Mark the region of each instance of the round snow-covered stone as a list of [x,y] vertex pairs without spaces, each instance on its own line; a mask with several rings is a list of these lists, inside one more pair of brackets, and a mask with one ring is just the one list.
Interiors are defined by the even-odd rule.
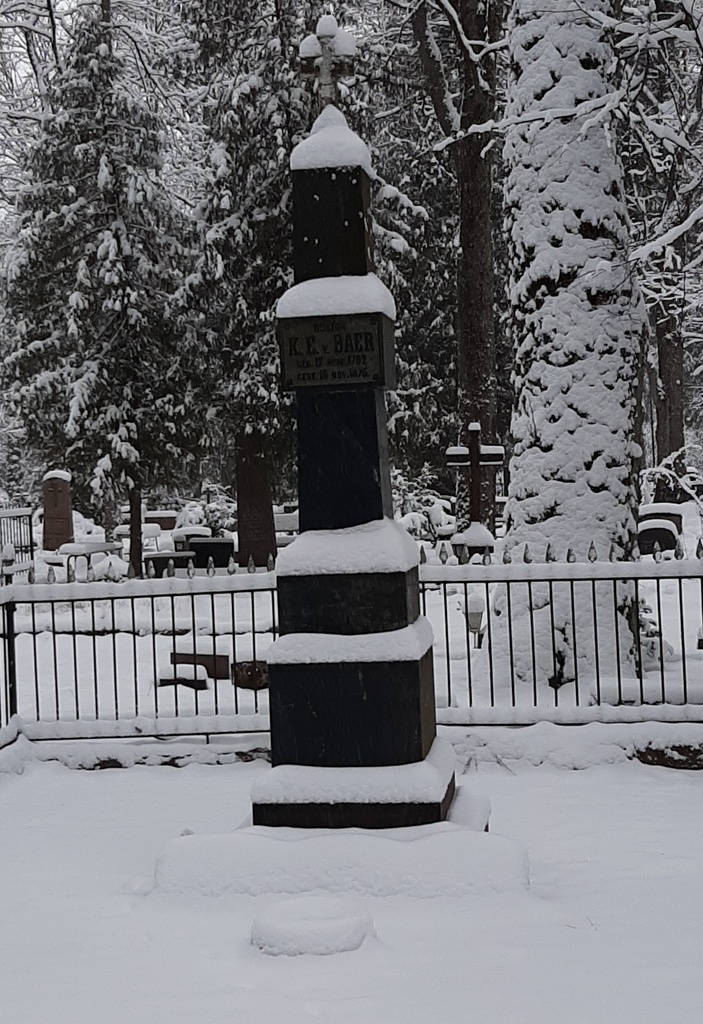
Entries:
[[476,547],[491,546],[495,543],[495,538],[489,529],[479,522],[471,522],[465,530],[456,533],[450,538],[453,545],[463,544]]
[[251,935],[251,943],[266,953],[272,955],[298,955],[302,954],[325,955],[357,949],[368,935],[375,935],[372,919],[352,901],[336,897],[304,896],[284,900],[266,908],[254,919]]

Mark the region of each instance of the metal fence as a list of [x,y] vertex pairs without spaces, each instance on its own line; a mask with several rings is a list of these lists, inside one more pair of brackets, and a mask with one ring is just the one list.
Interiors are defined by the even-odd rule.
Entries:
[[[703,719],[703,561],[689,560],[626,563],[421,566],[421,608],[433,626],[437,716],[440,723],[523,723],[546,719],[567,722],[592,720]],[[266,651],[277,635],[276,572],[97,583],[13,584],[2,591],[0,726],[17,712],[36,738],[191,734],[266,730],[268,726]]]
[[24,576],[29,572],[34,560],[34,545],[32,525],[32,508],[10,508],[0,509],[0,586],[17,575]]

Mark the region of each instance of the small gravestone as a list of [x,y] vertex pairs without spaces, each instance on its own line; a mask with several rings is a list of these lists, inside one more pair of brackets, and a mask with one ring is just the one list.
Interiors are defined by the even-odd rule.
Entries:
[[48,471],[42,480],[43,503],[43,548],[47,551],[57,551],[63,544],[74,543],[74,537],[71,494],[71,472],[56,469]]
[[255,433],[237,435],[235,447],[235,463],[237,502],[238,563],[240,567],[247,567],[251,558],[255,566],[266,567],[271,557],[276,558],[276,541],[273,511],[267,464],[260,437]]

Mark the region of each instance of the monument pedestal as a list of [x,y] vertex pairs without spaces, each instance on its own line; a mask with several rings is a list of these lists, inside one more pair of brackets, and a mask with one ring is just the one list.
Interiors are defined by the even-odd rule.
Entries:
[[314,828],[398,828],[444,820],[454,792],[454,754],[436,740],[436,731],[431,626],[419,612],[418,547],[401,526],[388,518],[346,529],[306,531],[279,556],[278,573],[280,635],[267,654],[273,770],[253,793],[254,824]]
[[435,739],[427,756],[420,761],[406,764],[372,767],[312,767],[287,763],[275,767],[256,784],[252,792],[254,825],[336,829],[345,828],[386,829],[430,824],[445,820],[455,792],[455,758],[452,748],[441,740]]

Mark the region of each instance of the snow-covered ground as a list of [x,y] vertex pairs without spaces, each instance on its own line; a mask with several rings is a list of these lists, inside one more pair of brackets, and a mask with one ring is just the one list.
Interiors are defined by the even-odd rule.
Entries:
[[[532,884],[528,890],[483,891],[464,897],[353,897],[376,929],[357,950],[326,956],[268,956],[250,944],[252,922],[282,895],[207,897],[185,892],[168,894],[153,888],[154,869],[163,847],[187,829],[199,834],[231,831],[247,815],[251,785],[269,769],[264,761],[87,771],[22,758],[32,752],[23,738],[0,754],[0,868],[4,879],[0,935],[2,1021],[11,1024],[124,1024],[125,1020],[153,1024],[223,1024],[237,1021],[355,1024],[418,1024],[433,1020],[503,1024],[635,1024],[696,1021],[700,1012],[700,922],[703,918],[703,778],[697,773],[644,766],[627,758],[634,739],[703,742],[703,727],[653,725],[560,727],[544,724],[526,729],[445,730],[467,767],[463,782],[492,801],[491,830],[526,847]],[[41,749],[69,760],[80,749],[66,742]],[[165,748],[215,757],[215,749],[151,744],[162,754]],[[424,869],[441,876],[443,863],[428,863]]]

